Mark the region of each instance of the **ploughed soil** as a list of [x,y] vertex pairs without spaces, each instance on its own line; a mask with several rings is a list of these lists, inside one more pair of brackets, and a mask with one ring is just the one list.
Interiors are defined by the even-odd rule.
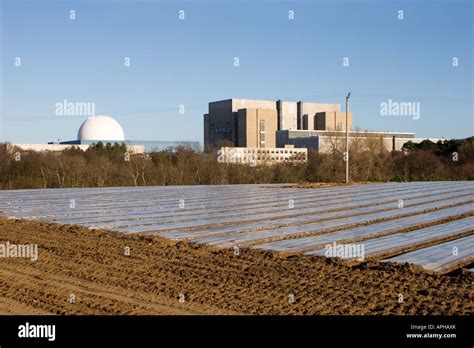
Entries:
[[299,314],[322,315],[401,314],[472,314],[474,310],[471,272],[465,270],[446,275],[429,274],[415,266],[378,263],[372,260],[358,265],[350,265],[341,260],[294,255],[290,256],[252,250],[241,250],[238,254],[232,249],[218,249],[207,246],[173,241],[157,237],[137,236],[83,228],[78,226],[24,221],[0,218],[0,243],[27,244],[38,244],[38,260],[0,257],[0,313],[5,314],[245,314]]

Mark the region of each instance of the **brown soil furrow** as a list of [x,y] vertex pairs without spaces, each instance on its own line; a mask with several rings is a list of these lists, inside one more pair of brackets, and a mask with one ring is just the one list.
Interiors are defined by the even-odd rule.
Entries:
[[[0,242],[39,243],[39,259],[35,262],[22,259],[0,259],[0,312],[35,313],[39,311],[56,314],[193,314],[197,313],[214,314],[442,314],[468,314],[473,312],[472,273],[467,271],[452,275],[428,274],[417,267],[391,264],[381,264],[371,261],[352,266],[342,261],[296,255],[278,255],[274,253],[243,249],[237,257],[232,249],[224,250],[208,246],[168,240],[158,237],[148,237],[90,230],[76,226],[0,219]],[[77,296],[76,304],[71,304],[68,300],[71,292]],[[124,246],[131,247],[131,256],[123,255]],[[185,294],[185,303],[178,302],[179,294]],[[404,303],[398,303],[399,293],[403,293]],[[294,296],[294,302],[290,301],[290,295]]]
[[9,298],[3,297],[0,302],[0,315],[21,315],[27,313],[33,315],[45,315],[52,314],[44,310],[32,308],[19,301],[14,300]]
[[[76,295],[76,302],[79,302],[82,294],[86,294],[116,301],[128,305],[132,308],[136,308],[143,307],[141,314],[151,313],[160,314],[202,314],[198,311],[194,311],[190,308],[181,308],[176,304],[168,306],[153,302],[137,299],[125,290],[117,288],[110,290],[108,286],[99,286],[91,282],[86,282],[82,280],[71,281],[63,277],[53,276],[48,274],[42,277],[43,273],[36,271],[28,274],[15,269],[14,270],[4,267],[0,272],[3,278],[9,276],[23,279],[29,283],[31,282],[42,283],[41,286],[53,287],[57,289],[64,289],[67,293]],[[170,302],[170,300],[161,298],[161,304],[165,301]],[[40,277],[44,279],[39,280]],[[136,293],[134,295],[140,295]]]

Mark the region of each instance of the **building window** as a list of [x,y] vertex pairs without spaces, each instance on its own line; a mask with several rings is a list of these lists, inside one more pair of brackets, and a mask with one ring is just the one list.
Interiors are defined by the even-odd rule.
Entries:
[[265,120],[260,120],[259,125],[260,125],[259,134],[259,139],[260,147],[265,147],[266,140],[265,137]]
[[342,131],[342,122],[338,122],[340,123],[337,123],[336,130],[338,131]]

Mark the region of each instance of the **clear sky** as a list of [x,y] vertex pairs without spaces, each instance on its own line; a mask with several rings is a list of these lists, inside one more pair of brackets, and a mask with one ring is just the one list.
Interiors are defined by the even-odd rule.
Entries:
[[[461,138],[474,135],[473,80],[473,2],[469,0],[417,1],[263,1],[134,1],[130,0],[60,1],[1,0],[1,98],[0,141],[31,143],[75,139],[79,127],[85,117],[55,115],[56,103],[66,100],[73,102],[95,102],[97,113],[113,116],[122,124],[127,140],[203,140],[203,117],[210,101],[233,98],[288,100],[344,104],[344,96],[350,91],[354,125],[361,129],[414,132],[421,137]],[[380,104],[389,101],[420,103],[421,113],[419,120],[408,116],[382,116]],[[124,67],[124,57],[130,57],[131,67]],[[185,20],[179,20],[179,10],[185,10]],[[15,66],[15,57],[21,57],[21,67]],[[234,67],[234,56],[240,59],[240,67]],[[349,58],[349,67],[342,66],[344,57]],[[74,10],[77,18],[70,20],[70,10]],[[289,19],[289,10],[294,11],[294,20]],[[459,66],[453,67],[453,57],[457,58]],[[179,113],[181,103],[185,109],[184,115]],[[403,19],[399,19],[399,10],[403,11]]]

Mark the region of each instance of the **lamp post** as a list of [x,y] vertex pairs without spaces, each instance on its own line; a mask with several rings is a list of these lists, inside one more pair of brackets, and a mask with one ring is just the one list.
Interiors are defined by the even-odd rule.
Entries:
[[346,97],[346,125],[345,129],[346,147],[346,184],[350,183],[349,182],[349,150],[348,131],[348,117],[349,101],[351,93],[349,92],[347,96]]

